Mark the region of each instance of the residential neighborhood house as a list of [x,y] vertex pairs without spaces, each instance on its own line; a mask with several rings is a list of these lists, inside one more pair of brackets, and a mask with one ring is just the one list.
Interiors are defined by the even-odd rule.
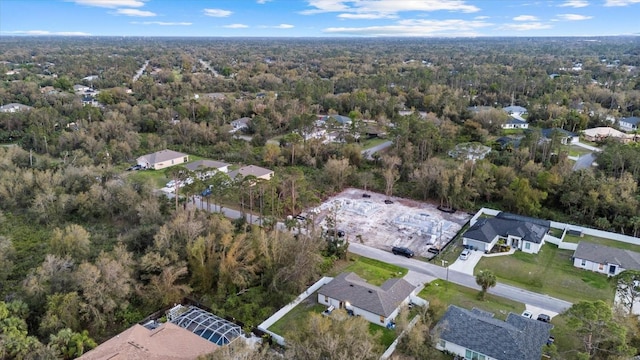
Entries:
[[165,149],[154,153],[141,156],[137,158],[137,164],[146,169],[151,169],[158,170],[166,168],[172,166],[189,162],[187,154]]
[[506,129],[528,129],[529,125],[525,120],[521,118],[517,118],[512,115],[511,115],[507,121],[503,125],[502,123],[501,128]]
[[249,165],[240,168],[237,170],[229,173],[230,178],[235,179],[239,175],[244,178],[248,176],[254,176],[259,179],[269,180],[273,177],[274,173],[272,170],[253,165]]
[[545,243],[545,239],[550,229],[550,221],[538,219],[502,212],[501,212],[494,217],[490,218],[479,218],[463,235],[463,245],[479,251],[489,252],[502,239],[505,245],[515,248],[527,253],[538,253],[541,247]]
[[338,125],[345,126],[351,125],[352,121],[349,117],[341,115],[324,115],[326,116],[321,116],[320,120],[325,123],[332,121],[335,121]]
[[465,359],[486,360],[540,360],[542,356],[542,349],[547,343],[552,325],[544,322],[524,317],[510,312],[505,321],[494,318],[492,313],[486,312],[476,308],[469,310],[452,305],[450,305],[446,312],[432,332],[439,339],[435,347],[442,351],[448,351]]
[[213,352],[221,347],[229,344],[239,338],[242,339],[242,330],[240,326],[216,316],[207,311],[194,306],[176,305],[167,312],[166,316],[167,322],[161,322],[156,319],[149,320],[135,325],[83,355],[78,359],[87,360],[123,359],[130,360],[144,359],[157,360],[192,360]]
[[524,115],[528,114],[528,110],[525,108],[521,106],[516,106],[513,105],[505,107],[502,109],[510,115],[516,115],[521,116],[519,115]]
[[[229,173],[229,164],[222,162],[210,160],[197,160],[184,166],[189,170],[198,173],[197,175],[202,181],[213,176],[217,172]],[[198,172],[203,172],[199,174]]]
[[402,304],[408,304],[412,295],[415,296],[416,287],[405,280],[397,278],[389,279],[379,287],[371,285],[354,273],[341,273],[327,284],[318,289],[318,303],[338,309],[344,309],[353,316],[361,316],[370,322],[386,327],[394,320]]
[[625,133],[610,127],[597,127],[595,128],[587,129],[583,131],[584,138],[588,141],[597,142],[605,141],[607,139],[613,139],[618,141],[622,143],[627,143],[635,140],[635,136],[630,134]]
[[17,103],[9,103],[0,107],[0,112],[5,113],[12,113],[26,111],[33,109],[33,107]]
[[578,245],[573,256],[573,263],[575,267],[605,274],[609,276],[614,276],[626,270],[640,270],[640,253],[627,250],[600,245],[582,241]]
[[621,130],[629,132],[638,130],[638,126],[640,122],[640,117],[630,117],[626,118],[621,118],[619,121],[619,126]]
[[551,141],[556,133],[559,138],[562,145],[568,145],[579,142],[579,135],[575,133],[565,130],[561,128],[548,128],[546,129],[542,129],[541,131],[544,141]]
[[251,118],[247,117],[242,117],[231,122],[232,130],[228,131],[231,133],[234,133],[238,131],[243,129],[247,129],[249,126],[250,121],[251,123]]

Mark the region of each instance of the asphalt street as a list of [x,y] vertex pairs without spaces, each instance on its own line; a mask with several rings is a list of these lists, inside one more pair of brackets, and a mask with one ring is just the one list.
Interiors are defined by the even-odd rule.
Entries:
[[[358,255],[378,260],[403,267],[434,278],[444,279],[459,285],[480,290],[480,287],[476,284],[474,276],[466,274],[419,260],[393,255],[390,251],[386,251],[366,246],[362,244],[354,242],[349,242],[349,251]],[[572,303],[543,294],[533,292],[504,284],[498,283],[495,287],[488,289],[489,293],[519,302],[555,312],[560,313],[569,308]],[[222,212],[227,218],[236,219],[242,216],[241,212],[233,209],[226,208],[222,208]],[[194,206],[207,211],[207,206],[206,201],[200,201],[201,197],[195,196],[195,204],[190,201],[189,206]],[[261,224],[258,216],[247,216],[247,221],[251,221],[257,225]],[[219,212],[218,207],[211,204],[209,210],[213,212]],[[283,231],[287,229],[283,223],[279,222],[277,228]],[[173,194],[166,194],[169,198],[173,198]]]
[[370,148],[362,151],[361,153],[369,160],[373,160],[373,154],[377,152],[385,149],[391,146],[394,143],[391,141],[387,141],[385,142]]
[[[446,280],[459,285],[480,290],[480,287],[476,284],[474,276],[469,275],[429,263],[417,260],[394,255],[389,251],[385,251],[369,247],[358,243],[349,242],[349,251],[358,255],[375,259],[403,267],[429,276]],[[572,303],[543,294],[539,294],[512,286],[499,283],[495,287],[488,290],[489,293],[519,302],[560,313],[569,308]]]

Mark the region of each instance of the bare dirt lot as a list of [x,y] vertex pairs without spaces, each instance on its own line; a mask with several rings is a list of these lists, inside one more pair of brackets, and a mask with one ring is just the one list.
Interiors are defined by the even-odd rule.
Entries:
[[[345,231],[347,237],[350,242],[361,242],[366,245],[385,250],[390,250],[392,246],[402,246],[407,247],[414,251],[417,256],[433,257],[427,250],[432,247],[440,248],[452,239],[471,216],[464,212],[457,212],[452,214],[440,211],[432,204],[406,199],[386,196],[378,193],[366,192],[370,197],[363,197],[364,190],[350,188],[329,199],[318,207],[307,211],[308,215],[315,214],[315,223],[326,228],[326,216],[335,216],[337,220],[336,229]],[[389,199],[394,203],[388,204],[384,201]]]

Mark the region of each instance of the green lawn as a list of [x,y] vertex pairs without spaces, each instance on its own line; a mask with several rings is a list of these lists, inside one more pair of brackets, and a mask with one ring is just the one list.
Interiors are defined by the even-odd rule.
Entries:
[[316,302],[317,298],[317,294],[313,293],[307,300],[303,301],[295,307],[289,312],[270,327],[267,329],[282,336],[284,336],[286,332],[298,327],[304,323],[310,313],[322,313],[327,307]]
[[573,145],[569,145],[567,146],[563,146],[562,149],[568,151],[570,157],[571,156],[579,156],[577,157],[593,152],[589,150],[579,146]]
[[396,338],[396,333],[395,329],[388,329],[379,325],[373,323],[369,323],[369,332],[372,334],[380,333],[380,342],[386,350],[393,342]]
[[566,234],[563,240],[564,242],[573,243],[578,243],[581,241],[583,241],[606,246],[639,252],[640,252],[640,246],[632,244],[599,237],[588,235],[579,236]]
[[551,235],[557,238],[561,238],[563,233],[563,231],[562,229],[552,228],[550,230],[550,235]]
[[360,144],[363,150],[365,150],[383,143],[387,141],[388,141],[388,139],[378,138],[376,137],[374,138],[362,140]]
[[483,257],[475,268],[475,272],[486,269],[492,271],[497,277],[499,281],[539,293],[546,294],[572,302],[601,300],[611,304],[613,300],[614,290],[611,284],[605,275],[579,269],[574,267],[571,258],[573,251],[567,250],[560,250],[557,246],[546,243],[538,254],[529,254],[518,251],[511,256]]
[[132,178],[136,180],[150,182],[154,186],[158,188],[163,188],[170,179],[165,175],[164,170],[141,170],[133,172],[127,172],[127,176]]
[[334,276],[344,272],[354,272],[369,283],[378,286],[382,285],[386,281],[391,278],[402,278],[407,274],[408,270],[404,268],[372,259],[351,254],[347,266],[343,263],[335,267],[331,275]]
[[435,312],[436,322],[440,319],[447,307],[451,304],[468,309],[477,308],[494,313],[496,318],[505,320],[509,312],[520,314],[525,308],[524,304],[486,293],[485,300],[478,300],[479,291],[477,290],[454,284],[441,280],[436,280],[424,286],[426,287],[417,295],[429,301],[432,308]]

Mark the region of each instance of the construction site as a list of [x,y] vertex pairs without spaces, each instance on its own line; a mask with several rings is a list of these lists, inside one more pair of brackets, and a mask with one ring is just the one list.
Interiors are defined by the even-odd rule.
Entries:
[[406,247],[414,251],[417,256],[432,257],[434,252],[429,252],[429,248],[441,249],[453,238],[466,222],[470,219],[471,215],[461,211],[450,213],[438,210],[436,205],[403,198],[389,197],[381,194],[350,188],[335,196],[330,198],[318,207],[308,210],[305,215],[311,217],[314,223],[325,229],[331,227],[327,223],[327,219],[335,219],[335,229],[344,231],[348,242],[360,242],[369,246],[385,250],[389,250],[394,246]]

